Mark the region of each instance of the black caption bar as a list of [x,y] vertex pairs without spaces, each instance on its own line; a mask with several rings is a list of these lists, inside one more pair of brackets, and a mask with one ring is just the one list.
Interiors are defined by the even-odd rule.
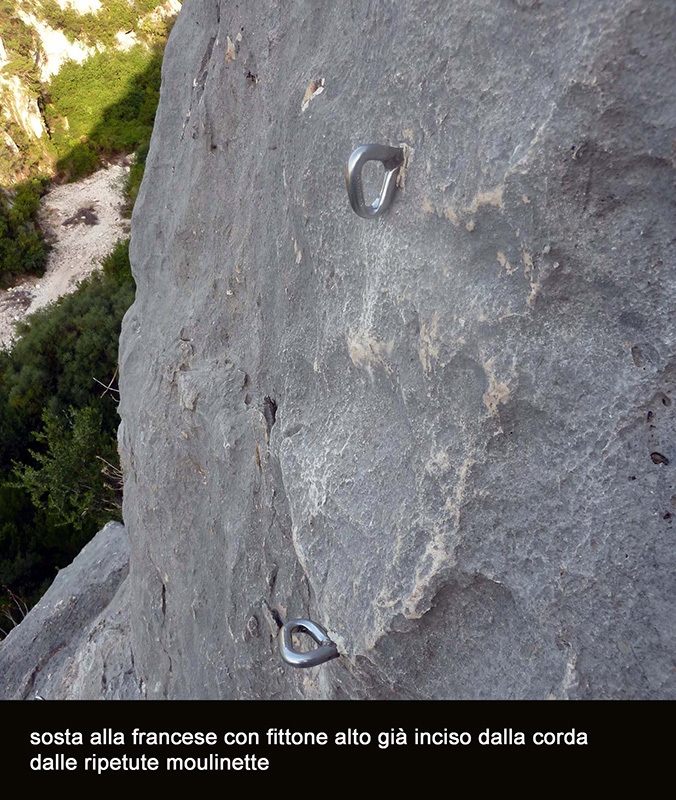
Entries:
[[193,782],[210,775],[236,777],[252,785],[284,777],[291,765],[301,765],[305,777],[321,779],[363,767],[393,777],[406,765],[406,771],[424,769],[429,774],[451,769],[457,774],[471,765],[473,770],[507,760],[515,766],[559,763],[563,768],[591,764],[595,767],[618,765],[626,757],[638,764],[644,758],[659,764],[658,754],[671,748],[659,731],[667,729],[676,706],[665,702],[318,702],[194,701],[146,702],[32,702],[1,703],[3,750],[15,776],[20,777],[25,787],[46,776],[55,785],[66,786],[84,781],[105,784],[112,778],[132,780],[143,774],[172,778],[189,776]]

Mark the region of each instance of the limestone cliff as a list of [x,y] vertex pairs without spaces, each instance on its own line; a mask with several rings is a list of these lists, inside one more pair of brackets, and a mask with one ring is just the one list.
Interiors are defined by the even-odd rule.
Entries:
[[[124,514],[132,542],[133,644],[137,668],[152,697],[632,698],[674,696],[675,496],[674,162],[676,71],[672,55],[676,10],[670,2],[387,2],[336,4],[268,1],[253,8],[226,2],[187,0],[166,50],[163,90],[145,181],[133,218],[132,253],[139,294],[124,323],[121,345],[122,445],[126,474]],[[367,142],[408,145],[406,178],[388,214],[375,222],[357,218],[347,203],[343,172],[352,148]],[[327,627],[343,656],[308,673],[283,666],[276,651],[277,620],[307,615]]]
[[[674,220],[674,142],[676,134],[675,5],[632,0],[325,3],[269,0],[252,5],[213,0],[186,0],[166,50],[160,108],[132,228],[132,260],[138,291],[121,335],[121,446],[125,470],[124,517],[130,540],[131,646],[139,692],[153,698],[674,698],[676,371]],[[405,181],[382,219],[361,220],[348,205],[344,175],[351,150],[367,142],[407,146]],[[326,626],[342,657],[308,671],[284,666],[275,647],[279,621],[306,616]]]

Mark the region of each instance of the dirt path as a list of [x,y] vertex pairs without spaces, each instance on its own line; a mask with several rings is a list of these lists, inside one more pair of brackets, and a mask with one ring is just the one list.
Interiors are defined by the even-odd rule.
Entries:
[[9,349],[15,338],[15,326],[18,321],[75,289],[80,281],[91,273],[112,249],[116,241],[129,235],[129,220],[122,218],[123,186],[130,167],[123,164],[113,164],[76,183],[53,187],[42,200],[42,224],[47,236],[53,243],[53,248],[49,254],[46,271],[42,278],[26,278],[7,291],[0,290],[0,348]]

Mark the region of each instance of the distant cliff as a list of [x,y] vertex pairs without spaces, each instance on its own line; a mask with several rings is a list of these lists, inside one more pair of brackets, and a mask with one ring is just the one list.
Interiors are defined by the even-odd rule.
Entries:
[[166,35],[167,22],[180,10],[180,0],[166,0],[162,3],[151,0],[25,0],[0,0],[0,137],[4,140],[0,153],[0,185],[7,186],[38,174],[51,174],[60,155],[58,134],[69,130],[69,121],[60,108],[50,110],[52,82],[65,64],[80,64],[95,54],[127,52],[137,46],[148,48]]
[[[673,54],[676,8],[671,2],[487,2],[334,4],[269,0],[255,5],[186,0],[166,48],[161,99],[143,183],[133,216],[131,257],[138,294],[124,321],[121,342],[121,449],[125,472],[124,516],[131,547],[128,600],[135,688],[147,698],[675,698],[674,641],[676,470],[676,260],[674,250],[676,70]],[[361,220],[348,204],[344,174],[350,152],[368,142],[406,146],[405,180],[382,219]],[[342,657],[308,671],[283,664],[276,648],[279,621],[306,616],[327,628]]]

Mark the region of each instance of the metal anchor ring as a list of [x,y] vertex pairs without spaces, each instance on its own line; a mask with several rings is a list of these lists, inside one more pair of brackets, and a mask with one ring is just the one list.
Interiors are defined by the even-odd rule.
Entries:
[[[359,147],[351,154],[348,163],[346,178],[348,196],[353,210],[361,217],[371,219],[381,215],[390,205],[395,190],[397,173],[404,160],[404,149],[377,144],[367,144]],[[366,206],[364,199],[362,177],[361,173],[365,162],[374,160],[384,163],[385,172],[379,196],[373,204]]]
[[[284,661],[293,667],[302,668],[313,667],[338,657],[339,655],[336,643],[329,638],[327,632],[319,625],[309,620],[297,619],[286,622],[280,630],[279,639],[279,646],[281,655]],[[319,646],[310,652],[302,653],[295,650],[293,646],[292,635],[295,630],[302,630],[309,634]]]

